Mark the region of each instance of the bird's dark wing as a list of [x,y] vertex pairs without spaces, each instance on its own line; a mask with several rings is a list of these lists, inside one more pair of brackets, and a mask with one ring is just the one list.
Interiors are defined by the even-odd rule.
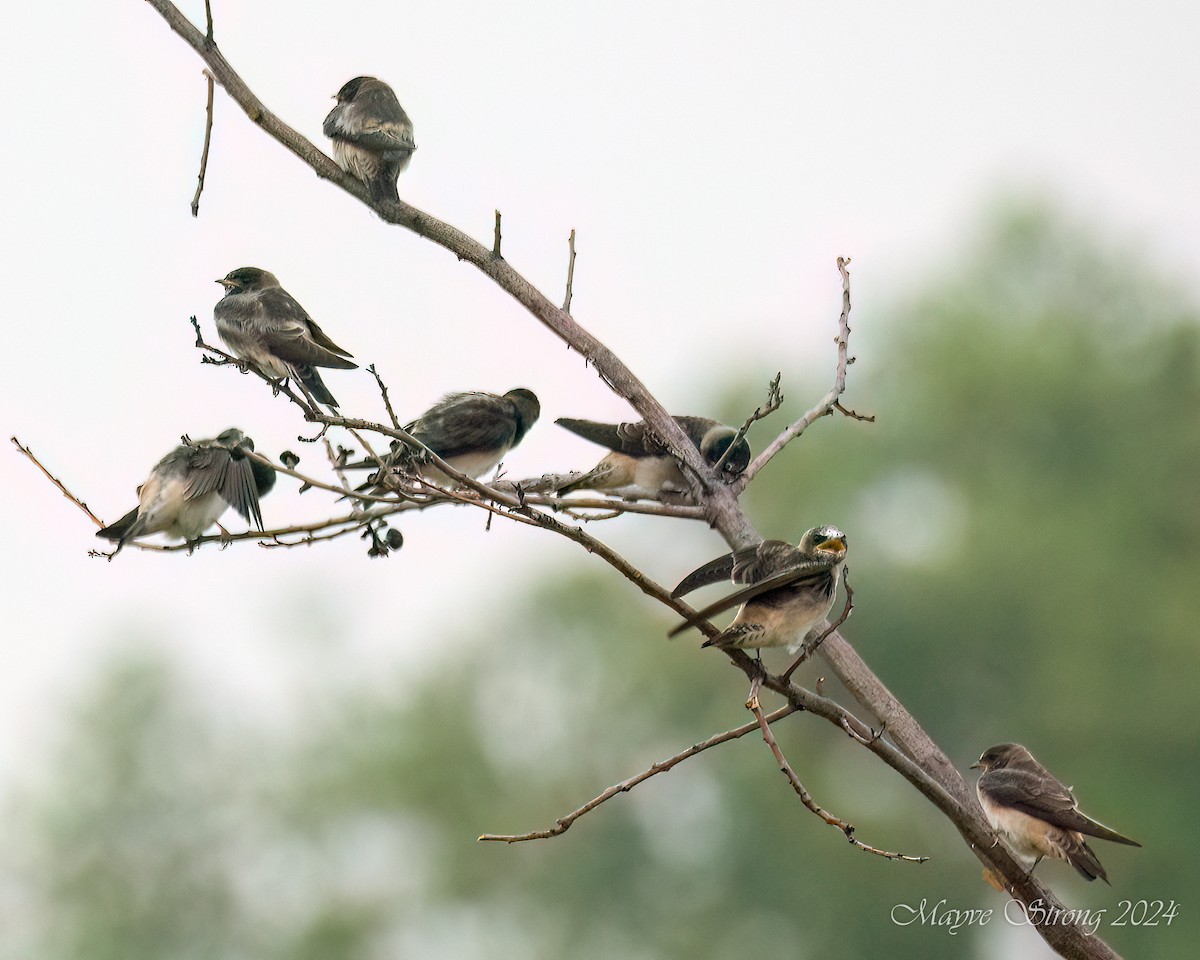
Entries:
[[256,298],[257,314],[255,318],[258,331],[273,354],[288,362],[343,369],[354,369],[358,365],[345,358],[351,355],[331,340],[293,297],[280,287],[273,287],[261,291]]
[[[590,441],[635,458],[667,455],[667,451],[663,444],[644,421],[610,424],[587,420],[567,418],[559,418],[556,423]],[[720,425],[718,421],[700,417],[678,416],[673,418],[697,448],[709,429]]]
[[682,596],[706,585],[728,579],[735,583],[751,584],[774,575],[777,572],[798,567],[805,559],[799,550],[792,545],[780,540],[765,540],[754,546],[741,549],[708,562],[687,575],[672,592],[673,597]]
[[1067,787],[1043,769],[1040,773],[1016,769],[1001,769],[988,772],[985,790],[993,800],[1061,828],[1132,846],[1142,846],[1138,842],[1124,836],[1078,811],[1076,798]]
[[214,491],[220,491],[226,482],[226,475],[233,458],[229,450],[212,439],[196,443],[187,449],[184,497],[188,500],[196,499]]
[[254,474],[249,460],[243,455],[236,455],[227,448],[213,441],[201,441],[189,450],[184,498],[191,500],[215,491],[244,518],[263,529]]
[[643,457],[649,455],[660,455],[663,451],[661,446],[650,442],[643,421],[628,423],[612,424],[580,419],[566,418],[558,418],[556,423],[583,438],[611,450],[635,457]]
[[512,444],[517,431],[517,420],[512,402],[507,398],[481,392],[450,394],[424,414],[408,428],[409,432],[443,459],[467,453],[505,448]]
[[719,613],[733,608],[773,590],[785,587],[811,587],[818,592],[833,590],[832,582],[834,565],[823,561],[804,561],[797,566],[786,569],[766,578],[753,583],[734,593],[696,612],[694,616],[671,630],[668,636],[675,636],[699,622]]
[[673,598],[684,596],[704,586],[730,579],[734,567],[735,556],[732,552],[716,558],[697,568],[687,575],[670,593]]
[[260,509],[259,496],[252,464],[247,457],[232,459],[226,472],[224,482],[219,492],[225,501],[248,522],[252,523],[260,530],[264,529]]
[[336,106],[326,118],[323,129],[326,137],[343,139],[368,150],[379,152],[398,150],[412,151],[416,149],[411,121],[390,89],[380,87],[371,89],[361,89],[353,101]]
[[809,558],[792,544],[779,540],[765,540],[754,546],[737,551],[733,554],[734,562],[730,578],[736,583],[753,584],[774,576],[780,572],[800,568]]

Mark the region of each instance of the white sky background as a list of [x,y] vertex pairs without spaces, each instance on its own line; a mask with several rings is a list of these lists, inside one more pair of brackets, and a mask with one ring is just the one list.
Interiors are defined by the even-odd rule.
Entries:
[[[834,258],[854,258],[855,352],[869,359],[877,308],[897,300],[944,258],[987,198],[1003,187],[1038,188],[1099,225],[1114,228],[1190,284],[1200,264],[1199,10],[1194,3],[811,4],[623,3],[215,2],[217,43],[267,106],[326,150],[320,125],[340,84],[360,73],[387,79],[414,120],[418,152],[399,186],[404,199],[490,243],[493,209],[504,211],[504,255],[554,300],[562,300],[569,229],[578,230],[574,312],[675,411],[739,419],[747,411],[713,409],[731,381],[783,371],[792,417],[827,388],[840,292]],[[298,418],[255,379],[199,365],[187,316],[198,314],[211,338],[217,277],[246,263],[271,269],[336,341],[384,373],[401,417],[413,417],[448,390],[535,388],[544,419],[507,462],[513,477],[591,465],[600,452],[552,425],[558,415],[628,420],[631,412],[549,334],[480,274],[428,242],[380,222],[257,130],[218,88],[213,149],[198,221],[189,216],[203,130],[202,63],[145,3],[95,1],[79,5],[24,4],[0,57],[8,103],[3,206],[6,353],[2,437],[16,434],[109,523],[135,504],[134,489],[184,432],[200,438],[238,424],[270,455],[290,446],[319,468],[319,450],[297,445]],[[89,558],[93,526],[11,449],[0,455],[5,606],[0,675],[0,791],[47,745],[60,707],[108,651],[126,642],[181,644],[200,679],[231,707],[287,714],[287,691],[340,675],[375,683],[382,658],[434,668],[464,624],[487,636],[485,603],[446,602],[448,584],[490,596],[552,573],[577,547],[504,522],[484,536],[482,513],[441,509],[402,523],[408,546],[388,561],[369,561],[359,540],[269,554],[247,543],[190,557],[127,550],[112,564]],[[284,480],[263,506],[268,524],[327,514],[327,501]],[[347,413],[383,416],[369,375],[331,371],[325,378]],[[600,528],[635,560],[652,558],[665,521],[628,519]],[[669,534],[690,551],[650,570],[667,581],[716,549],[715,535],[670,524]],[[319,594],[344,611],[342,624],[316,621]],[[202,2],[182,6],[201,25]]]

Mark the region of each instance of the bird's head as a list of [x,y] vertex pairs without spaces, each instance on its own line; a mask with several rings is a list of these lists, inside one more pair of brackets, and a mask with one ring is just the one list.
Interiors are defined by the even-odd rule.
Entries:
[[233,453],[240,453],[243,449],[254,450],[254,442],[236,427],[231,427],[218,435],[217,442],[228,449]]
[[727,426],[716,426],[706,432],[700,443],[700,452],[710,466],[715,466],[737,438],[736,444],[721,468],[721,477],[729,482],[742,474],[751,461],[751,449],[744,437],[737,439],[738,430]]
[[369,76],[360,76],[346,82],[334,96],[338,103],[352,102],[365,87],[369,89],[373,85],[381,85],[381,81]]
[[504,396],[512,402],[520,421],[522,435],[539,419],[541,411],[540,401],[534,392],[526,388],[515,388],[506,392]]
[[250,292],[267,287],[279,286],[278,280],[268,271],[255,267],[241,267],[230,272],[225,277],[215,281],[224,287],[227,295],[243,292]]
[[815,559],[835,562],[839,562],[844,559],[847,551],[847,539],[845,534],[837,527],[830,525],[823,525],[812,528],[805,533],[799,545],[800,550]]
[[1032,761],[1032,756],[1024,746],[1017,744],[1007,743],[994,746],[986,750],[975,764],[971,764],[971,769],[979,769],[986,773],[991,770],[1001,769],[1014,765],[1018,765],[1026,761]]

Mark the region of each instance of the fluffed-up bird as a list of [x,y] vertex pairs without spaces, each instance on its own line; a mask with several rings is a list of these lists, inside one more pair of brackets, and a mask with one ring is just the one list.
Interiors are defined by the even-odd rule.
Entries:
[[314,400],[335,409],[337,402],[325,385],[316,368],[355,369],[358,365],[348,358],[351,354],[333,342],[270,272],[256,267],[240,267],[216,282],[225,287],[225,294],[214,307],[214,318],[219,335],[238,357],[253,363],[269,376],[277,379],[296,378]]
[[[610,452],[590,471],[557,490],[561,495],[577,490],[591,490],[615,495],[627,500],[660,499],[664,493],[687,493],[689,485],[678,463],[644,421],[614,424],[579,419],[559,418],[555,423],[588,440],[608,448]],[[709,418],[677,415],[674,419],[711,467],[716,466],[733,442],[739,431]],[[750,448],[743,436],[736,444],[721,468],[721,476],[730,481],[743,473],[751,458]]]
[[160,532],[187,541],[194,541],[230,507],[259,529],[264,529],[258,500],[272,489],[276,481],[276,470],[246,456],[245,451],[254,449],[253,441],[237,428],[230,428],[215,438],[183,442],[155,465],[146,481],[138,488],[139,506],[114,523],[96,532],[96,536],[117,542],[117,553],[128,541]]
[[[502,395],[480,392],[450,393],[405,427],[406,431],[456,470],[474,479],[496,467],[510,450],[519,444],[540,416],[540,404],[536,395],[527,388],[515,388]],[[432,463],[422,462],[423,451],[410,448],[401,441],[395,441],[383,462],[390,467],[402,468],[407,462],[427,481],[443,486],[457,483]],[[347,465],[347,469],[378,469],[378,463],[371,458]],[[379,486],[377,475],[366,486]]]
[[691,572],[671,593],[674,598],[727,578],[736,584],[745,584],[744,588],[696,612],[694,620],[687,620],[673,628],[668,636],[675,636],[700,622],[735,606],[739,608],[731,624],[718,635],[706,640],[703,645],[742,649],[785,647],[792,655],[800,649],[810,631],[824,620],[831,609],[847,553],[847,536],[835,526],[825,525],[807,530],[797,547],[775,539],[719,557]]
[[342,169],[366,185],[374,200],[399,200],[396,183],[400,173],[406,169],[416,148],[412,124],[389,85],[373,77],[360,76],[348,81],[336,94],[337,103],[325,119],[323,133],[332,140],[334,159]]
[[1020,860],[1030,865],[1030,873],[1045,856],[1067,861],[1087,880],[1102,879],[1108,884],[1106,872],[1085,839],[1085,835],[1137,847],[1142,845],[1081,813],[1071,789],[1058,780],[1020,744],[1006,743],[988,748],[971,768],[983,771],[977,783],[977,794],[987,820]]

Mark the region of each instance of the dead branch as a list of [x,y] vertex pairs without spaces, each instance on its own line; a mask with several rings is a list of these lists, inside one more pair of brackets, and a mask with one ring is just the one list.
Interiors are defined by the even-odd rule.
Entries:
[[[214,95],[215,83],[214,78],[208,70],[204,70],[203,74],[206,79],[207,92],[206,103],[206,118],[205,131],[196,189],[191,204],[192,217],[198,217],[200,197],[204,188],[207,164],[210,150],[214,110]],[[206,0],[206,11],[208,15],[208,33],[207,38],[211,43],[212,37],[212,28],[211,11],[208,0]]]
[[679,763],[712,747],[743,736],[760,728],[760,724],[768,725],[795,712],[798,708],[788,705],[754,721],[713,736],[665,760],[654,763],[647,770],[610,787],[584,805],[558,819],[552,828],[517,835],[495,834],[485,834],[478,837],[478,841],[498,841],[509,843],[548,838],[561,835],[578,819],[618,794],[628,792],[642,782],[671,769]]
[[571,229],[569,239],[569,261],[567,277],[565,297],[562,309],[564,313],[570,313],[570,308],[573,295],[573,278],[576,258],[575,237],[575,230]]
[[744,438],[750,427],[753,423],[765,418],[777,410],[783,401],[784,397],[780,387],[782,372],[778,372],[768,386],[768,395],[765,405],[757,407],[745,421],[712,469],[719,475],[722,468],[737,446]]
[[106,525],[96,516],[84,502],[77,497],[37,459],[30,448],[23,445],[15,435],[9,438],[18,451],[32,462],[42,473],[48,479],[53,483],[62,494],[80,509],[95,523],[98,528],[102,528]]
[[799,419],[783,430],[761,454],[754,459],[733,486],[737,493],[741,492],[768,463],[789,443],[801,435],[812,423],[831,412],[845,389],[847,368],[851,360],[848,355],[849,336],[851,331],[849,320],[851,305],[850,291],[849,258],[839,257],[836,263],[842,278],[843,292],[838,334],[835,340],[837,347],[837,357],[833,385],[823,398]]
[[841,830],[850,844],[858,848],[886,859],[920,863],[926,862],[929,858],[922,856],[916,857],[895,852],[886,851],[860,841],[854,836],[855,826],[830,813],[815,802],[782,752],[763,713],[756,696],[747,705],[756,718],[757,723],[762,731],[763,737],[779,765],[780,770],[785,776],[805,807],[820,818],[827,824]]

